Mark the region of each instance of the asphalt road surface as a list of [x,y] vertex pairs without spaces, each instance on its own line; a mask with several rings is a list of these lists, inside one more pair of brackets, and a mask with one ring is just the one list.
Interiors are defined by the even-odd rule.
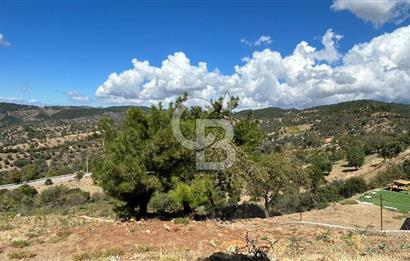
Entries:
[[[25,184],[27,184],[31,186],[38,185],[43,185],[47,179],[51,179],[53,183],[53,184],[57,184],[66,182],[75,178],[76,174],[68,174],[70,175],[66,175],[51,177],[39,179],[34,180],[16,184],[12,184],[0,185],[0,190],[2,189],[6,189],[11,190],[15,189]],[[84,177],[92,175],[90,174],[92,173],[88,173],[84,175]]]

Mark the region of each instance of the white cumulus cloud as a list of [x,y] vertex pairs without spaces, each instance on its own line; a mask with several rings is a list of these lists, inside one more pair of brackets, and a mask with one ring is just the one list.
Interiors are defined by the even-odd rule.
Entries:
[[66,92],[65,94],[71,101],[81,103],[86,103],[90,101],[90,98],[87,96],[85,96],[76,91],[68,91],[70,92]]
[[0,33],[0,45],[8,47],[9,46],[11,46],[11,43],[6,39],[4,35]]
[[96,95],[99,99],[114,103],[147,104],[160,101],[167,103],[185,91],[192,96],[207,98],[216,98],[229,91],[231,95],[240,96],[242,108],[251,108],[271,106],[290,107],[303,107],[359,99],[375,99],[387,101],[410,102],[410,32],[410,25],[377,37],[365,43],[355,45],[345,54],[341,54],[337,48],[337,43],[342,37],[331,30],[327,31],[322,38],[323,48],[319,49],[314,47],[303,41],[298,44],[290,55],[284,56],[279,52],[268,49],[253,52],[252,56],[242,60],[244,64],[235,66],[233,74],[225,75],[216,70],[210,71],[204,62],[193,65],[183,52],[178,52],[168,56],[159,67],[151,65],[148,61],[140,61],[136,59],[132,60],[133,68],[120,73],[112,73],[105,82],[97,88]]
[[391,22],[399,24],[410,16],[410,0],[334,0],[331,8],[336,11],[341,11],[346,10],[351,12],[360,18],[367,22],[370,22],[377,26],[380,26],[386,23]]
[[260,36],[255,42],[254,45],[258,46],[271,44],[272,42],[271,37],[266,35],[264,35]]
[[256,46],[257,47],[271,44],[272,42],[271,36],[267,35],[263,35],[261,36],[253,42],[248,40],[244,38],[243,37],[240,41],[241,43],[250,47]]

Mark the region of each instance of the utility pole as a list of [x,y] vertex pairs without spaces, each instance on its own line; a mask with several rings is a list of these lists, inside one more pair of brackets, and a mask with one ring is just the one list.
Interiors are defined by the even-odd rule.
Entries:
[[383,197],[381,193],[380,195],[380,225],[382,231],[383,229]]

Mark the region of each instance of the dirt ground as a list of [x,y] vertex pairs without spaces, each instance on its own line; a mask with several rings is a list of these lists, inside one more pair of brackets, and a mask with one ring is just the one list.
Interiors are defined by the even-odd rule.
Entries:
[[[112,219],[105,219],[75,216],[47,216],[2,218],[0,225],[0,260],[10,260],[17,256],[27,256],[26,260],[57,261],[64,260],[194,260],[221,251],[234,251],[247,253],[246,234],[259,247],[264,249],[272,260],[410,260],[410,234],[389,234],[370,232],[358,232],[340,229],[304,225],[295,223],[299,218],[298,214],[264,219],[252,219],[229,222],[225,221],[191,221],[187,224],[177,224],[172,221],[162,221],[155,219],[145,221],[117,222]],[[327,209],[308,212],[303,214],[303,220],[365,228],[371,226],[377,229],[377,207],[364,205],[335,205]],[[403,217],[398,213],[385,211],[386,229],[396,229],[401,225]],[[26,242],[22,248],[12,243],[17,240]],[[117,254],[122,259],[113,259]]]
[[[343,205],[338,203],[325,209],[313,210],[303,213],[302,216],[303,220],[350,227],[366,229],[380,229],[380,207],[361,203],[352,205],[351,204]],[[383,209],[383,228],[387,230],[399,230],[407,215],[404,214]],[[287,222],[301,219],[299,214],[292,214],[278,217],[275,217],[276,220],[283,222]]]

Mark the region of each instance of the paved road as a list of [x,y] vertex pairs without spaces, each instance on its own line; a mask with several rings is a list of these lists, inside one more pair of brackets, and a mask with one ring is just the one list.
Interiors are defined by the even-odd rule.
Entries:
[[[12,184],[0,185],[0,190],[2,189],[6,189],[11,190],[15,189],[25,184],[27,184],[31,186],[38,185],[43,185],[47,179],[51,179],[53,183],[53,184],[57,184],[61,183],[66,182],[75,178],[76,174],[69,174],[67,175],[66,175],[51,177],[39,179],[34,180],[16,184]],[[84,175],[84,177],[92,175],[90,174],[92,173],[88,173]]]

